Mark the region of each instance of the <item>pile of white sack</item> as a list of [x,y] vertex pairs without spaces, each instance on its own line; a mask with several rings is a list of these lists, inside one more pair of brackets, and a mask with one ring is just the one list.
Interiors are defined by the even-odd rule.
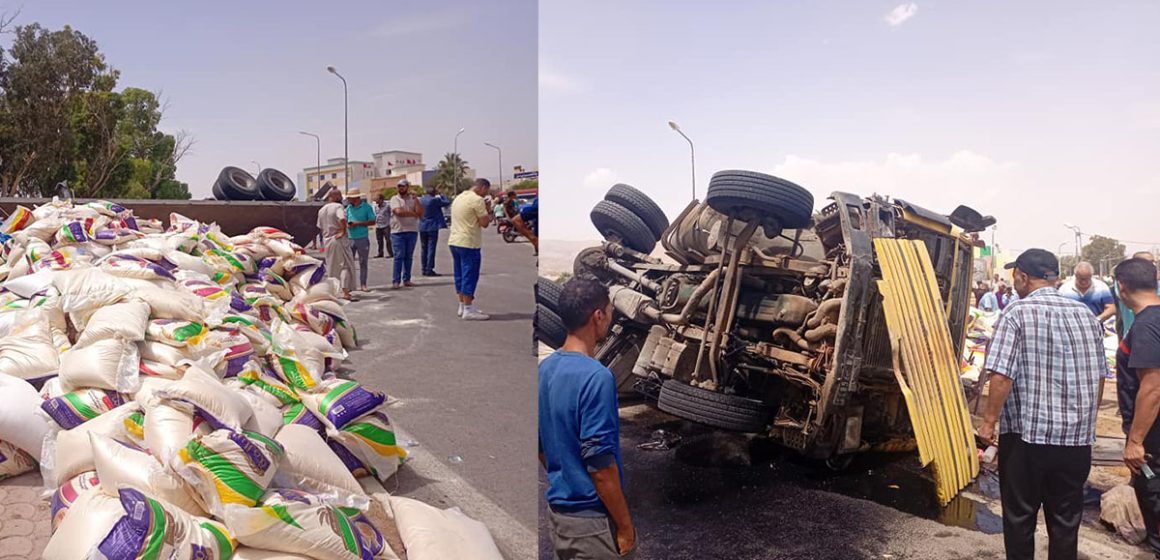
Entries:
[[328,559],[411,558],[499,558],[485,527],[453,511],[443,511],[412,500],[364,491],[393,476],[406,457],[384,412],[386,395],[333,374],[358,341],[323,265],[276,228],[257,228],[244,236],[224,236],[218,227],[172,213],[167,230],[157,221],[136,220],[128,209],[110,202],[71,203],[56,200],[33,210],[18,208],[0,228],[0,480],[40,468],[52,508],[52,537],[43,556],[49,559],[128,558],[313,558]]

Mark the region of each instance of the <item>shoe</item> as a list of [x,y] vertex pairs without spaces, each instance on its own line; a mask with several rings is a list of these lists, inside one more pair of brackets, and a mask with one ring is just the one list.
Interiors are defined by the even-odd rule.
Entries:
[[368,292],[370,291],[367,286],[363,285],[360,289],[361,292]]
[[391,285],[391,289],[393,290],[397,290],[400,288],[400,284],[394,283]]
[[465,305],[461,302],[459,302],[457,313],[457,317],[462,318],[464,313]]
[[413,282],[409,281],[405,281],[407,282],[404,282],[403,286],[408,287],[414,287],[416,286]]
[[379,254],[374,258],[384,258],[384,256],[383,254]]
[[465,309],[463,316],[462,315],[463,320],[474,321],[485,321],[491,318],[490,316],[474,308]]
[[442,275],[434,271],[432,271],[427,275],[433,277],[438,277],[442,276]]

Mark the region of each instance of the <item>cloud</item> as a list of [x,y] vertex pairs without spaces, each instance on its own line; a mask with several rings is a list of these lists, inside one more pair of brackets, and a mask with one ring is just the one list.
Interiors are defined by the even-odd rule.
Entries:
[[918,8],[916,3],[911,2],[906,4],[901,4],[895,7],[890,13],[885,16],[884,20],[892,27],[896,27],[901,25],[915,16]]
[[470,15],[462,11],[444,11],[424,13],[395,18],[378,25],[373,29],[372,34],[379,38],[398,38],[407,36],[424,35],[440,31],[444,31],[460,27],[468,23]]
[[827,203],[823,200],[833,191],[849,192],[863,196],[876,193],[910,201],[937,212],[949,212],[961,204],[972,206],[986,214],[1001,202],[998,197],[1003,189],[1016,189],[1023,183],[1018,164],[998,162],[987,156],[967,150],[961,150],[942,161],[931,161],[918,154],[904,154],[890,153],[880,160],[860,160],[825,162],[790,154],[772,170],[774,175],[788,179],[809,189],[815,195],[815,207],[820,208]]
[[610,169],[601,167],[594,170],[586,175],[582,183],[586,189],[606,190],[613,185],[621,181],[616,172]]
[[539,87],[541,91],[557,93],[566,93],[571,94],[584,92],[587,88],[586,84],[581,80],[574,76],[561,72],[545,61],[541,59],[539,65]]

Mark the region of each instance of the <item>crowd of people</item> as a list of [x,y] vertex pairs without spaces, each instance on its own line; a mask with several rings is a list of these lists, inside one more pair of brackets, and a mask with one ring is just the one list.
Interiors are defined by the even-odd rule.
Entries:
[[[1098,407],[1102,397],[1107,366],[1104,352],[1105,320],[1115,315],[1118,338],[1116,393],[1126,441],[1123,457],[1146,524],[1148,546],[1160,560],[1160,476],[1160,421],[1160,279],[1153,254],[1140,252],[1116,265],[1111,286],[1095,277],[1090,263],[1078,263],[1071,278],[1063,282],[1055,254],[1032,248],[1004,267],[1011,271],[1011,282],[978,283],[974,297],[982,309],[1000,312],[984,364],[989,377],[989,393],[977,436],[997,448],[1005,548],[1008,559],[1034,559],[1036,526],[1041,509],[1046,523],[1050,559],[1077,559],[1079,527],[1083,516],[1085,483],[1090,473]],[[616,384],[613,373],[593,357],[599,341],[608,334],[613,312],[606,289],[596,282],[575,277],[563,286],[559,299],[560,316],[569,334],[563,346],[542,362],[539,371],[539,459],[548,474],[547,498],[553,546],[559,558],[619,558],[636,548],[637,536],[623,491]]]
[[[378,251],[376,258],[392,258],[391,290],[414,287],[412,276],[415,249],[420,245],[420,269],[423,276],[442,276],[435,269],[440,230],[449,229],[448,243],[452,257],[454,282],[459,305],[457,315],[464,320],[486,320],[491,318],[474,304],[481,264],[482,231],[492,222],[493,208],[490,195],[491,185],[487,179],[475,179],[471,188],[450,200],[429,186],[423,196],[416,196],[406,179],[397,184],[397,193],[388,200],[381,192],[373,196],[373,205],[365,201],[366,195],[358,188],[349,188],[344,195],[339,189],[331,189],[326,196],[327,203],[319,211],[317,219],[328,274],[339,281],[344,299],[357,302],[355,291],[367,292],[370,254],[370,226],[375,228]],[[448,206],[451,216],[449,225],[443,211]]]

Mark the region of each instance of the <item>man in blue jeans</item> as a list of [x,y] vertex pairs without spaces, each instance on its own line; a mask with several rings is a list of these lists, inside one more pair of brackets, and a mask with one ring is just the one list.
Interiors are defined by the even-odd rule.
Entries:
[[418,199],[410,191],[409,181],[403,180],[397,186],[398,193],[391,199],[390,204],[392,215],[391,238],[394,255],[392,283],[392,289],[397,289],[401,286],[412,287],[411,276],[414,250],[417,242],[419,227],[419,220],[423,214],[423,209]]
[[480,274],[481,262],[482,229],[487,227],[492,217],[492,210],[483,196],[489,193],[491,186],[487,179],[480,178],[475,180],[472,188],[456,196],[451,206],[452,220],[448,243],[453,259],[455,289],[459,300],[458,316],[465,320],[477,321],[488,320],[490,316],[480,311],[474,304],[476,288]]
[[363,201],[361,192],[356,188],[348,190],[347,197],[349,203],[346,209],[347,222],[349,227],[348,231],[352,250],[359,263],[360,290],[366,292],[368,276],[368,263],[370,247],[369,232],[368,226],[375,225],[375,213],[371,206]]
[[435,270],[435,257],[440,229],[447,228],[446,220],[443,213],[443,209],[451,204],[445,197],[437,193],[433,185],[428,185],[424,196],[419,198],[424,212],[419,225],[419,233],[421,244],[421,257],[422,275],[427,276],[440,276]]
[[606,336],[612,323],[613,309],[606,288],[594,281],[575,278],[563,285],[556,309],[569,333],[563,346],[539,364],[538,405],[539,459],[546,471],[549,489],[546,494],[553,546],[558,559],[613,559],[629,555],[636,547],[636,535],[623,491],[616,379],[611,371],[593,357],[597,343]]

